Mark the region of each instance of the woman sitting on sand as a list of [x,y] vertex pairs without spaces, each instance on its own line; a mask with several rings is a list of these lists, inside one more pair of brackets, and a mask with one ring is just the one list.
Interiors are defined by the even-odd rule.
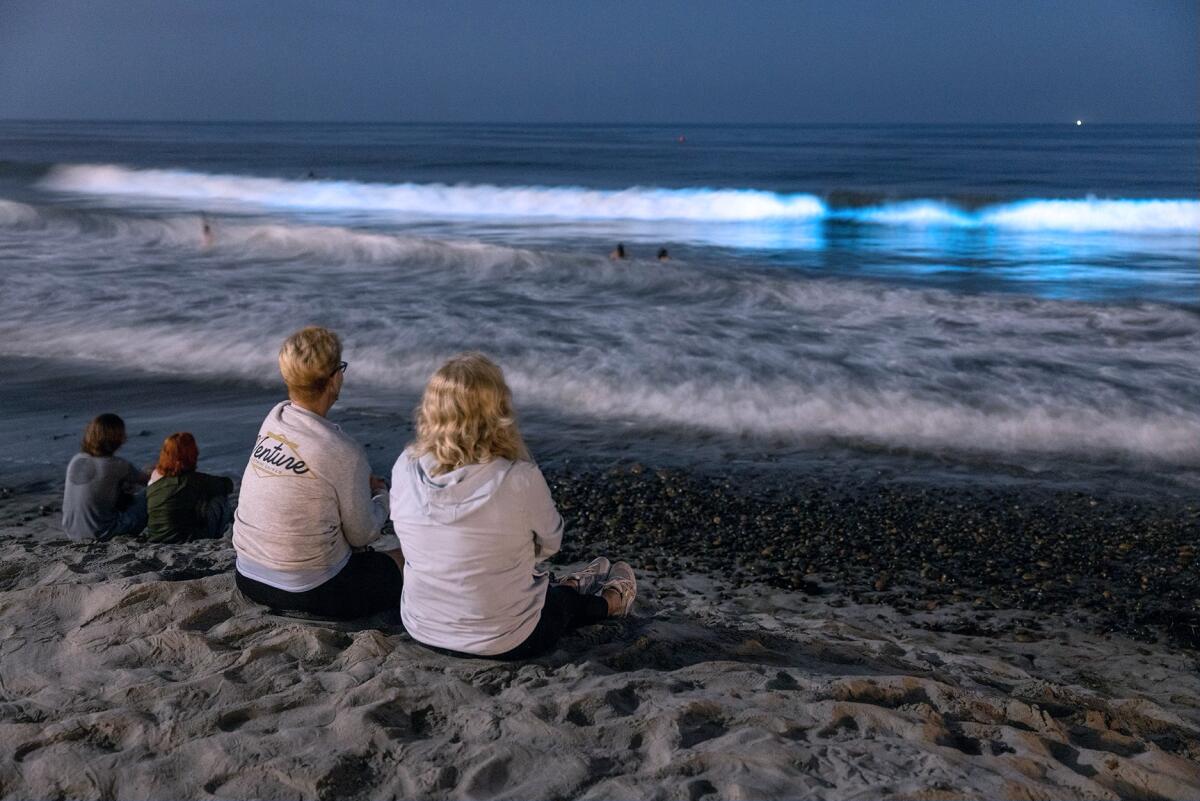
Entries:
[[562,545],[563,525],[540,469],[531,461],[516,424],[510,391],[498,366],[480,354],[463,354],[448,361],[431,377],[416,415],[416,440],[400,456],[392,473],[392,519],[406,558],[401,616],[408,633],[421,643],[456,655],[522,660],[551,649],[564,632],[611,617],[628,615],[637,591],[630,565],[599,558],[582,571],[556,583],[534,567],[537,561],[554,555]]
[[124,421],[117,414],[101,414],[91,421],[86,428],[81,443],[81,452],[73,457],[68,465],[64,492],[62,525],[68,537],[75,541],[102,540],[139,534],[147,523],[146,498],[139,490],[149,479],[144,471],[114,454],[127,441]]
[[232,512],[229,496],[233,488],[232,479],[197,472],[198,445],[190,432],[178,432],[166,437],[146,492],[148,521],[145,538],[152,542],[179,543],[197,539],[216,539],[221,537],[232,521]]
[[274,406],[262,424],[244,476],[233,527],[237,586],[246,597],[277,610],[296,611],[337,619],[352,619],[395,607],[400,601],[403,560],[399,554],[360,549],[377,539],[388,515],[386,483],[371,474],[365,450],[325,417],[340,395],[346,366],[339,337],[325,328],[309,327],[292,334],[282,345],[278,364],[288,389],[289,400]]

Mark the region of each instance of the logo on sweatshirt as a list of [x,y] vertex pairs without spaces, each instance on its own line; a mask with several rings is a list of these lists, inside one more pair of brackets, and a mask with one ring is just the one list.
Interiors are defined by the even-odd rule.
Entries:
[[310,478],[309,468],[301,457],[299,446],[282,435],[269,431],[258,437],[249,463],[257,475],[264,477],[300,476]]

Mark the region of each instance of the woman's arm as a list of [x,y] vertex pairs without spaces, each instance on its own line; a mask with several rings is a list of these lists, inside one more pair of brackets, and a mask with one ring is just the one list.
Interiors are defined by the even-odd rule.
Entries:
[[206,498],[228,495],[233,491],[233,481],[228,477],[222,476],[218,476],[197,472],[194,477],[201,483],[201,494]]
[[365,453],[357,447],[343,479],[335,488],[343,533],[348,543],[354,547],[362,547],[376,540],[388,518],[388,496],[386,490],[373,496],[371,490],[371,472]]
[[525,489],[527,516],[534,540],[536,558],[545,559],[551,557],[561,549],[564,530],[564,523],[554,503],[548,486],[539,468],[530,462]]
[[128,467],[126,477],[121,481],[122,490],[131,494],[136,492],[141,488],[147,485],[150,479],[150,474],[134,465],[134,464],[123,459]]

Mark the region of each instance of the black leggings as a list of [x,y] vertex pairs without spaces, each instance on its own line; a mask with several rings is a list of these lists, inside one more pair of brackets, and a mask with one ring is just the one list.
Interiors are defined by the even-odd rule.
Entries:
[[595,595],[582,595],[568,587],[553,585],[548,588],[546,598],[538,623],[524,642],[508,651],[497,655],[483,655],[458,652],[447,649],[432,647],[437,652],[452,656],[467,658],[479,658],[508,661],[529,659],[552,650],[562,635],[573,630],[602,621],[608,617],[608,603],[603,597]]
[[317,587],[301,592],[290,592],[250,579],[235,571],[235,580],[238,588],[248,599],[269,607],[274,611],[298,612],[340,620],[349,620],[366,616],[389,609],[399,609],[402,589],[402,571],[393,559],[385,553],[370,551],[352,553],[349,560],[335,576]]

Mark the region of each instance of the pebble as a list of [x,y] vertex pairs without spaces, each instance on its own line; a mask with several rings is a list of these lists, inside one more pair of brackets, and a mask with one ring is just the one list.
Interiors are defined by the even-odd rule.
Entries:
[[968,601],[979,609],[1088,610],[1104,629],[1147,640],[1163,637],[1200,649],[1200,572],[1192,567],[1200,531],[1197,505],[1174,499],[1093,496],[1077,491],[967,485],[937,486],[863,481],[851,485],[822,477],[775,474],[770,479],[736,480],[640,465],[603,471],[545,469],[555,498],[566,519],[568,532],[559,561],[570,562],[600,553],[675,577],[684,570],[709,572],[735,586],[760,583],[796,591],[810,575],[847,594],[870,593],[870,601],[913,607]]

